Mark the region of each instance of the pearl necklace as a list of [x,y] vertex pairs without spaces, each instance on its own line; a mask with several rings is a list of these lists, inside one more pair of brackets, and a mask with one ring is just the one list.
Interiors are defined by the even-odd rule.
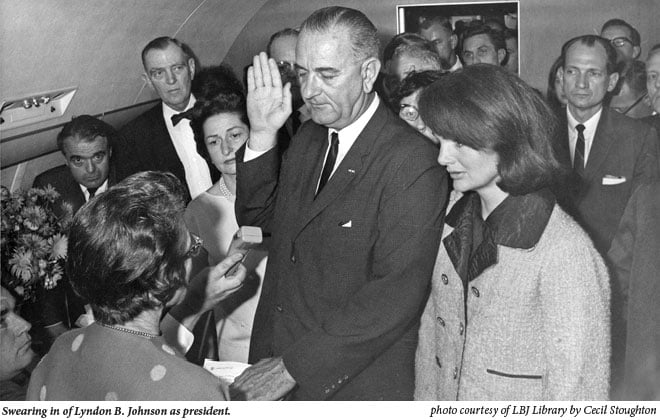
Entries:
[[98,322],[98,325],[121,332],[128,333],[152,339],[160,336],[162,334],[153,334],[142,331],[131,329],[117,325],[110,325]]
[[228,197],[230,197],[229,198],[234,196],[235,195],[231,193],[227,187],[223,178],[221,178],[219,183],[218,184],[221,192],[223,196]]

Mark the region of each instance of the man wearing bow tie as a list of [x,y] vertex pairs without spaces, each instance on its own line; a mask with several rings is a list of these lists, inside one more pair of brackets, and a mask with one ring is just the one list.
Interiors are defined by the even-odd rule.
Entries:
[[148,43],[142,51],[142,60],[145,72],[142,77],[157,93],[162,102],[139,116],[121,129],[126,145],[117,149],[118,172],[120,179],[133,173],[145,170],[169,171],[179,178],[188,188],[191,198],[210,188],[213,182],[220,175],[197,152],[193,134],[190,124],[190,113],[195,103],[195,98],[190,91],[195,72],[195,63],[194,54],[188,46],[176,39],[168,37],[159,37]]

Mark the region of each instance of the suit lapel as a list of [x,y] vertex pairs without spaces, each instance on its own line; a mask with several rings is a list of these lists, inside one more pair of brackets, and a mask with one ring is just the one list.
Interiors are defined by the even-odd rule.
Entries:
[[387,112],[382,102],[376,112],[360,134],[334,173],[318,196],[314,199],[315,191],[322,168],[327,142],[324,142],[318,153],[321,157],[309,161],[316,161],[316,167],[306,173],[314,174],[308,182],[306,198],[312,198],[309,210],[303,213],[295,233],[295,237],[318,215],[330,204],[334,202],[351,184],[352,180],[359,175],[367,156],[373,148],[379,134],[387,120]]
[[614,136],[610,136],[611,130],[610,126],[609,109],[603,108],[600,120],[597,127],[587,161],[584,178],[591,179],[599,174],[598,170],[607,156],[612,145],[614,144],[615,140]]

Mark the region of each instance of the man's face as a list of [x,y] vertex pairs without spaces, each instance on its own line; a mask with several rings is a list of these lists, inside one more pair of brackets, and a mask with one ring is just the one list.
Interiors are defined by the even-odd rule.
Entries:
[[652,54],[646,63],[647,81],[647,90],[651,105],[656,112],[660,113],[660,51]]
[[485,63],[499,66],[506,55],[506,51],[502,49],[497,50],[491,41],[489,36],[485,34],[479,34],[470,37],[464,40],[463,45],[462,56],[464,64],[469,65],[481,63]]
[[516,38],[511,37],[506,39],[506,43],[508,58],[506,68],[513,73],[518,73],[518,43]]
[[170,43],[165,49],[155,49],[149,50],[145,56],[144,63],[145,72],[144,78],[154,89],[163,102],[175,110],[180,111],[184,111],[190,99],[192,81],[195,71],[195,65],[193,57],[186,59],[185,54],[181,48],[174,44]]
[[9,380],[30,364],[35,357],[35,354],[31,348],[31,338],[28,332],[32,326],[17,314],[14,312],[15,304],[15,298],[2,286],[0,293],[0,311],[1,315],[0,326],[0,380]]
[[63,140],[63,153],[66,159],[66,163],[69,168],[72,175],[76,182],[88,188],[97,188],[103,184],[109,175],[111,151],[106,138],[97,136],[93,141],[89,142],[77,137],[68,137]]
[[433,43],[440,57],[442,65],[446,68],[450,67],[450,63],[454,60],[455,55],[454,51],[457,41],[457,37],[448,31],[439,24],[435,23],[426,29],[421,29],[419,33],[425,39]]
[[563,90],[567,98],[569,109],[574,117],[580,122],[586,121],[601,108],[605,95],[615,88],[618,78],[618,73],[607,75],[607,57],[605,49],[597,43],[592,46],[588,46],[578,41],[569,47],[566,53],[564,66],[559,73],[562,82]]
[[611,41],[617,52],[619,61],[630,62],[637,58],[641,51],[640,47],[632,45],[631,34],[627,27],[623,26],[608,26],[601,34],[602,37]]
[[313,120],[318,124],[338,130],[345,127],[357,119],[368,108],[368,95],[371,91],[380,67],[380,62],[375,58],[357,59],[354,55],[349,36],[349,30],[343,27],[335,27],[326,32],[306,31],[300,34],[296,50],[296,65],[303,98],[309,109]]

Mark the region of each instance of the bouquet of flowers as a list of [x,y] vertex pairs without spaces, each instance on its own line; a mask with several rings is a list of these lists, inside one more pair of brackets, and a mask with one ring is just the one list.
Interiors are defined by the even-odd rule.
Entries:
[[2,185],[0,194],[1,208],[1,236],[2,280],[3,285],[12,289],[22,296],[24,301],[34,301],[37,287],[41,286],[45,289],[53,289],[63,277],[63,266],[67,250],[67,238],[64,233],[71,220],[72,212],[64,212],[68,215],[60,220],[53,212],[53,205],[59,194],[50,186],[43,189],[36,188],[12,193]]

